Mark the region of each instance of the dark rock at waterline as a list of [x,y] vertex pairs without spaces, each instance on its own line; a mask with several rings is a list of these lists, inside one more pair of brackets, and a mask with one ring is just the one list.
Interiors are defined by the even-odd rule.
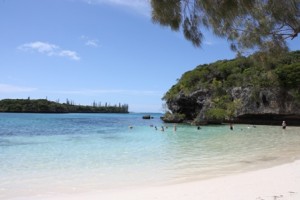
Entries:
[[150,115],[145,115],[141,118],[144,119],[152,119],[155,118]]

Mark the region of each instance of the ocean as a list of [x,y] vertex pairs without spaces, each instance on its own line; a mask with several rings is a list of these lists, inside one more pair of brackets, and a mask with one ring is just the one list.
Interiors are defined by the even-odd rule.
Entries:
[[[289,127],[285,131],[280,126],[234,125],[234,129],[230,130],[228,125],[210,126],[202,126],[200,130],[193,126],[181,124],[176,124],[176,132],[173,124],[164,124],[160,119],[161,114],[150,114],[155,118],[148,120],[142,119],[143,113],[117,114],[38,114],[0,113],[0,199],[15,199],[35,196],[41,197],[49,195],[75,193],[106,190],[117,188],[125,188],[164,185],[210,178],[270,167],[281,164],[291,162],[300,158],[300,127]],[[164,131],[160,130],[163,125]]]

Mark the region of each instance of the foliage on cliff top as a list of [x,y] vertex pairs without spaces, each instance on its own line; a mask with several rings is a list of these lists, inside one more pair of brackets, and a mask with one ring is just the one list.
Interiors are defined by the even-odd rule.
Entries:
[[101,106],[94,105],[92,106],[74,105],[68,101],[62,104],[57,102],[49,101],[45,99],[38,99],[34,100],[28,99],[4,99],[0,101],[0,112],[14,112],[37,113],[128,113],[128,104],[121,105],[121,104],[113,106],[107,106],[109,105]]
[[248,57],[242,57],[230,60],[222,60],[209,64],[198,65],[194,70],[189,71],[183,74],[176,84],[172,86],[170,90],[164,95],[163,99],[167,101],[173,99],[180,93],[188,95],[197,90],[202,89],[208,89],[217,96],[221,96],[226,89],[234,87],[250,87],[257,88],[282,87],[288,90],[294,90],[298,93],[300,93],[300,51],[293,51],[285,54],[277,58],[266,57],[264,54],[258,53]]

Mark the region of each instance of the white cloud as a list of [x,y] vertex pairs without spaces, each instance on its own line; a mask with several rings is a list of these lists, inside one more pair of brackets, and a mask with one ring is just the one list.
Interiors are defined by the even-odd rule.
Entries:
[[80,58],[76,52],[74,51],[67,50],[61,49],[58,45],[52,44],[45,42],[36,41],[36,42],[29,43],[23,44],[18,47],[19,50],[28,51],[35,51],[39,53],[45,54],[49,56],[57,56],[66,57],[73,60],[80,60]]
[[204,44],[210,46],[212,46],[214,43],[210,41],[204,41]]
[[83,35],[82,34],[81,39],[85,41],[85,45],[91,47],[98,47],[99,46],[99,42],[98,39],[92,39],[87,36]]
[[35,50],[39,52],[40,53],[44,53],[48,55],[52,55],[56,50],[57,48],[58,50],[58,46],[57,46],[53,44],[46,43],[38,41],[36,42],[24,44],[18,47],[21,50],[28,51]]
[[80,60],[80,58],[77,54],[76,52],[67,50],[63,50],[61,51],[60,51],[58,55],[64,57],[68,57],[73,60]]
[[83,0],[86,2],[90,4],[106,4],[116,6],[120,6],[129,8],[134,10],[146,16],[150,16],[150,1],[148,0]]
[[98,47],[98,40],[89,40],[87,41],[86,41],[85,45],[88,46],[94,47]]
[[37,88],[32,88],[28,87],[18,86],[6,84],[1,84],[0,82],[0,92],[3,93],[12,93],[27,92],[31,92],[37,90]]

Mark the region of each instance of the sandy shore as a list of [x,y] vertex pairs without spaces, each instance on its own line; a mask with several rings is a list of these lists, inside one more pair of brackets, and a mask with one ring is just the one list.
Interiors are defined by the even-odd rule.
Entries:
[[300,160],[295,162],[271,168],[239,174],[216,178],[208,180],[185,183],[156,187],[140,188],[116,190],[108,190],[89,193],[85,193],[69,195],[63,195],[43,197],[32,197],[28,199],[38,199],[65,200],[69,199],[80,200],[98,200],[102,199],[109,200],[300,200]]

